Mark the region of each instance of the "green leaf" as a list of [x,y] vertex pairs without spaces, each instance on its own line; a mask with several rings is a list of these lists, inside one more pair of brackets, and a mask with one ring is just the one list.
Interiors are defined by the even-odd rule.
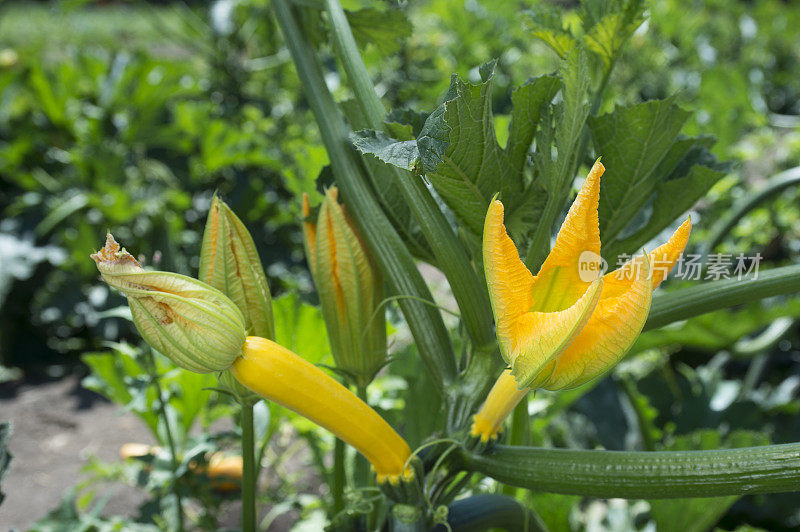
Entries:
[[616,109],[610,114],[590,118],[589,123],[598,155],[602,157],[606,170],[602,180],[599,212],[602,241],[609,242],[623,231],[654,192],[658,184],[670,174],[680,159],[671,152],[676,139],[689,113],[679,108],[673,97],[666,100],[652,101]]
[[297,293],[289,292],[273,300],[273,306],[275,318],[275,341],[281,345],[296,353],[311,363],[317,364],[330,362],[330,349],[328,343],[328,337],[320,309],[301,301]]
[[563,101],[555,107],[555,113],[542,116],[540,129],[536,137],[537,149],[533,159],[537,176],[541,176],[540,185],[547,188],[547,202],[536,226],[535,232],[530,242],[525,262],[535,272],[543,262],[548,253],[553,229],[557,217],[566,201],[580,161],[582,141],[584,129],[590,108],[587,98],[591,82],[591,77],[587,53],[583,47],[577,47],[569,55],[562,65],[561,74],[563,81]]
[[545,43],[562,58],[566,58],[578,43],[566,29],[565,31],[560,9],[546,5],[537,5],[527,13],[526,28],[533,36],[541,40]]
[[522,193],[522,180],[514,175],[506,154],[499,145],[496,139],[491,107],[491,79],[476,85],[467,83],[454,76],[450,91],[455,97],[446,102],[430,115],[417,141],[423,169],[435,188],[466,227],[475,234],[481,234],[486,211],[490,200],[499,191],[504,200],[510,200]]
[[512,169],[517,172],[522,172],[541,116],[543,107],[551,101],[561,87],[560,81],[556,75],[534,77],[522,86],[512,91],[511,100],[513,105],[508,139],[505,150]]
[[388,9],[384,11],[368,7],[354,11],[345,11],[356,41],[363,47],[367,44],[374,44],[382,56],[388,56],[398,51],[406,38],[410,37],[412,30],[412,25],[403,12],[398,9]]
[[352,139],[354,146],[362,153],[371,155],[379,159],[384,162],[410,171],[414,169],[416,162],[419,157],[419,151],[415,140],[398,141],[379,131],[369,130],[361,130],[353,134]]
[[524,162],[536,124],[540,118],[542,105],[551,99],[557,88],[557,80],[549,76],[536,79],[516,91],[516,107],[512,113],[516,118],[516,124],[512,124],[506,151],[497,142],[491,106],[491,70],[487,67],[481,70],[484,81],[478,84],[469,84],[454,76],[446,101],[430,115],[417,140],[420,157],[420,170],[424,172],[435,188],[468,231],[474,235],[482,234],[484,218],[491,198],[499,192],[505,205],[510,230],[518,234],[523,231],[523,223],[534,223],[541,208],[541,189],[526,186],[523,170]]
[[622,255],[636,252],[645,244],[674,222],[676,218],[691,208],[697,201],[703,197],[714,184],[726,174],[727,166],[718,163],[708,149],[714,143],[710,136],[678,140],[672,147],[660,167],[674,168],[668,177],[656,185],[652,198],[652,208],[646,223],[632,234],[608,243],[604,251],[605,256],[610,260]]
[[548,185],[550,193],[561,193],[564,188],[571,185],[577,164],[578,152],[577,148],[589,113],[589,104],[587,98],[591,83],[591,77],[588,58],[582,47],[571,52],[562,67],[561,72],[564,87],[563,94],[563,103],[556,108],[555,121],[555,145],[559,151],[554,173]]
[[[651,513],[659,532],[703,532],[709,530],[727,511],[740,496],[735,496],[695,499],[670,499],[650,500]],[[710,450],[725,448],[751,447],[769,444],[769,440],[763,435],[745,431],[736,431],[723,440],[718,430],[703,430],[687,435],[678,437],[668,444],[665,450],[675,451]]]
[[645,3],[641,0],[616,0],[618,1],[588,2],[583,4],[583,16],[584,28],[588,30],[585,37],[586,47],[599,56],[607,67],[613,63],[625,42],[630,36],[642,23],[645,19],[644,15]]

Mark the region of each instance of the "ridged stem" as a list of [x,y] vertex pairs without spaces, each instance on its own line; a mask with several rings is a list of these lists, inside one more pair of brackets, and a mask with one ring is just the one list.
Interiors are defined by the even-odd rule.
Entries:
[[699,285],[654,296],[652,306],[644,330],[654,329],[678,321],[717,310],[751,302],[765,298],[800,291],[800,265],[792,265],[758,272],[758,279],[740,280],[734,279],[706,282]]
[[336,515],[344,509],[344,496],[346,473],[345,464],[346,456],[345,449],[346,451],[345,443],[340,439],[336,437],[334,449],[332,482],[330,488],[332,493],[333,503],[333,510],[332,515]]
[[638,452],[550,449],[498,446],[481,455],[461,450],[455,455],[464,469],[484,474],[504,483],[538,491],[595,497],[646,499],[704,497],[800,491],[800,443],[723,450]]
[[151,349],[147,348],[145,356],[147,363],[147,368],[153,385],[158,397],[158,414],[164,425],[167,442],[171,457],[172,472],[172,486],[174,495],[176,499],[176,525],[178,532],[182,532],[185,530],[182,497],[179,482],[177,448],[175,443],[166,409],[166,401],[161,384],[155,359]]
[[412,297],[400,299],[398,303],[405,317],[420,353],[440,392],[456,379],[457,371],[452,345],[440,314],[433,308],[412,298],[429,301],[433,299],[410,253],[382,210],[370,191],[357,155],[349,144],[346,125],[326,85],[311,43],[300,31],[288,0],[274,0],[272,4],[278,23],[283,33],[310,105],[315,116],[339,186],[349,210],[371,249],[379,267],[395,293]]

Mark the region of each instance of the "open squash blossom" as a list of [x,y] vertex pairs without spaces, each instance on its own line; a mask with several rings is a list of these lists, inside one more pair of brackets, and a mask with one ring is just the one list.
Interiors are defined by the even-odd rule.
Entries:
[[240,354],[246,337],[244,320],[241,312],[231,300],[218,290],[198,280],[175,273],[145,270],[130,253],[120,247],[109,232],[104,248],[91,256],[106,283],[123,293],[127,298],[134,322],[142,337],[154,348],[172,360],[176,365],[194,372],[205,373],[226,370]]
[[396,485],[400,480],[410,480],[414,478],[413,467],[407,465],[411,452],[409,446],[379,414],[349,390],[315,366],[284,347],[272,341],[257,337],[248,337],[241,355],[231,367],[231,374],[244,385],[265,398],[303,415],[321,427],[325,428],[356,449],[368,459],[376,473],[379,483],[389,482]]
[[337,367],[350,377],[355,385],[364,388],[384,364],[386,357],[386,328],[384,314],[380,306],[384,296],[383,282],[367,248],[344,208],[338,201],[338,190],[334,187],[327,190],[315,223],[309,220],[311,213],[308,196],[304,194],[302,207],[304,240],[309,265],[318,293],[332,351]]
[[592,168],[557,235],[554,246],[537,275],[533,276],[520,259],[517,249],[503,225],[503,203],[493,200],[486,215],[483,239],[483,256],[486,279],[495,318],[501,354],[510,366],[498,379],[479,413],[475,416],[471,433],[485,441],[496,437],[504,419],[530,389],[558,390],[577,387],[599,376],[618,362],[630,348],[642,330],[651,306],[653,290],[658,287],[678,260],[687,243],[691,227],[690,220],[685,221],[665,244],[628,262],[619,269],[602,276],[598,211],[601,176],[605,168],[598,160]]

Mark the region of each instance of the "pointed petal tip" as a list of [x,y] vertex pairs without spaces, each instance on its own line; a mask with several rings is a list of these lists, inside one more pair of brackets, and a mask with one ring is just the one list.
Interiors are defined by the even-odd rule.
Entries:
[[605,166],[601,163],[601,159],[599,156],[593,165],[586,179],[590,178],[594,179],[595,178],[600,178],[604,174],[605,170]]

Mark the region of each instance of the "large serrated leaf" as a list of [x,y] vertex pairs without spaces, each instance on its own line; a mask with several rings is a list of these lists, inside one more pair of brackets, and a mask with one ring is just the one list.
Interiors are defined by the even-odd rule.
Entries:
[[681,158],[668,157],[679,133],[689,114],[678,106],[674,98],[657,100],[615,109],[612,113],[588,119],[598,156],[602,157],[606,170],[602,180],[601,200],[599,209],[601,238],[604,242],[609,242],[618,236],[627,226],[652,195],[658,184],[668,176]]
[[371,130],[362,130],[354,133],[351,138],[354,145],[361,153],[371,155],[384,162],[410,171],[414,169],[416,162],[419,157],[419,152],[416,140],[395,140],[383,132]]
[[485,214],[490,200],[499,191],[505,201],[519,197],[523,190],[522,178],[513,172],[507,155],[497,142],[491,108],[491,79],[476,85],[466,83],[455,77],[451,84],[451,92],[456,96],[442,105],[428,118],[417,142],[424,171],[438,192],[464,225],[475,234],[481,234]]
[[514,171],[519,172],[523,170],[542,112],[543,106],[550,102],[561,87],[561,83],[558,77],[554,75],[535,77],[511,93],[512,109],[508,141],[505,149],[510,165]]
[[660,166],[670,174],[656,185],[652,198],[652,207],[646,222],[635,230],[623,232],[615,241],[606,242],[604,252],[607,258],[614,258],[637,251],[645,244],[674,222],[676,218],[688,210],[721,178],[725,175],[727,167],[718,163],[709,150],[715,141],[712,137],[683,138],[675,142]]

